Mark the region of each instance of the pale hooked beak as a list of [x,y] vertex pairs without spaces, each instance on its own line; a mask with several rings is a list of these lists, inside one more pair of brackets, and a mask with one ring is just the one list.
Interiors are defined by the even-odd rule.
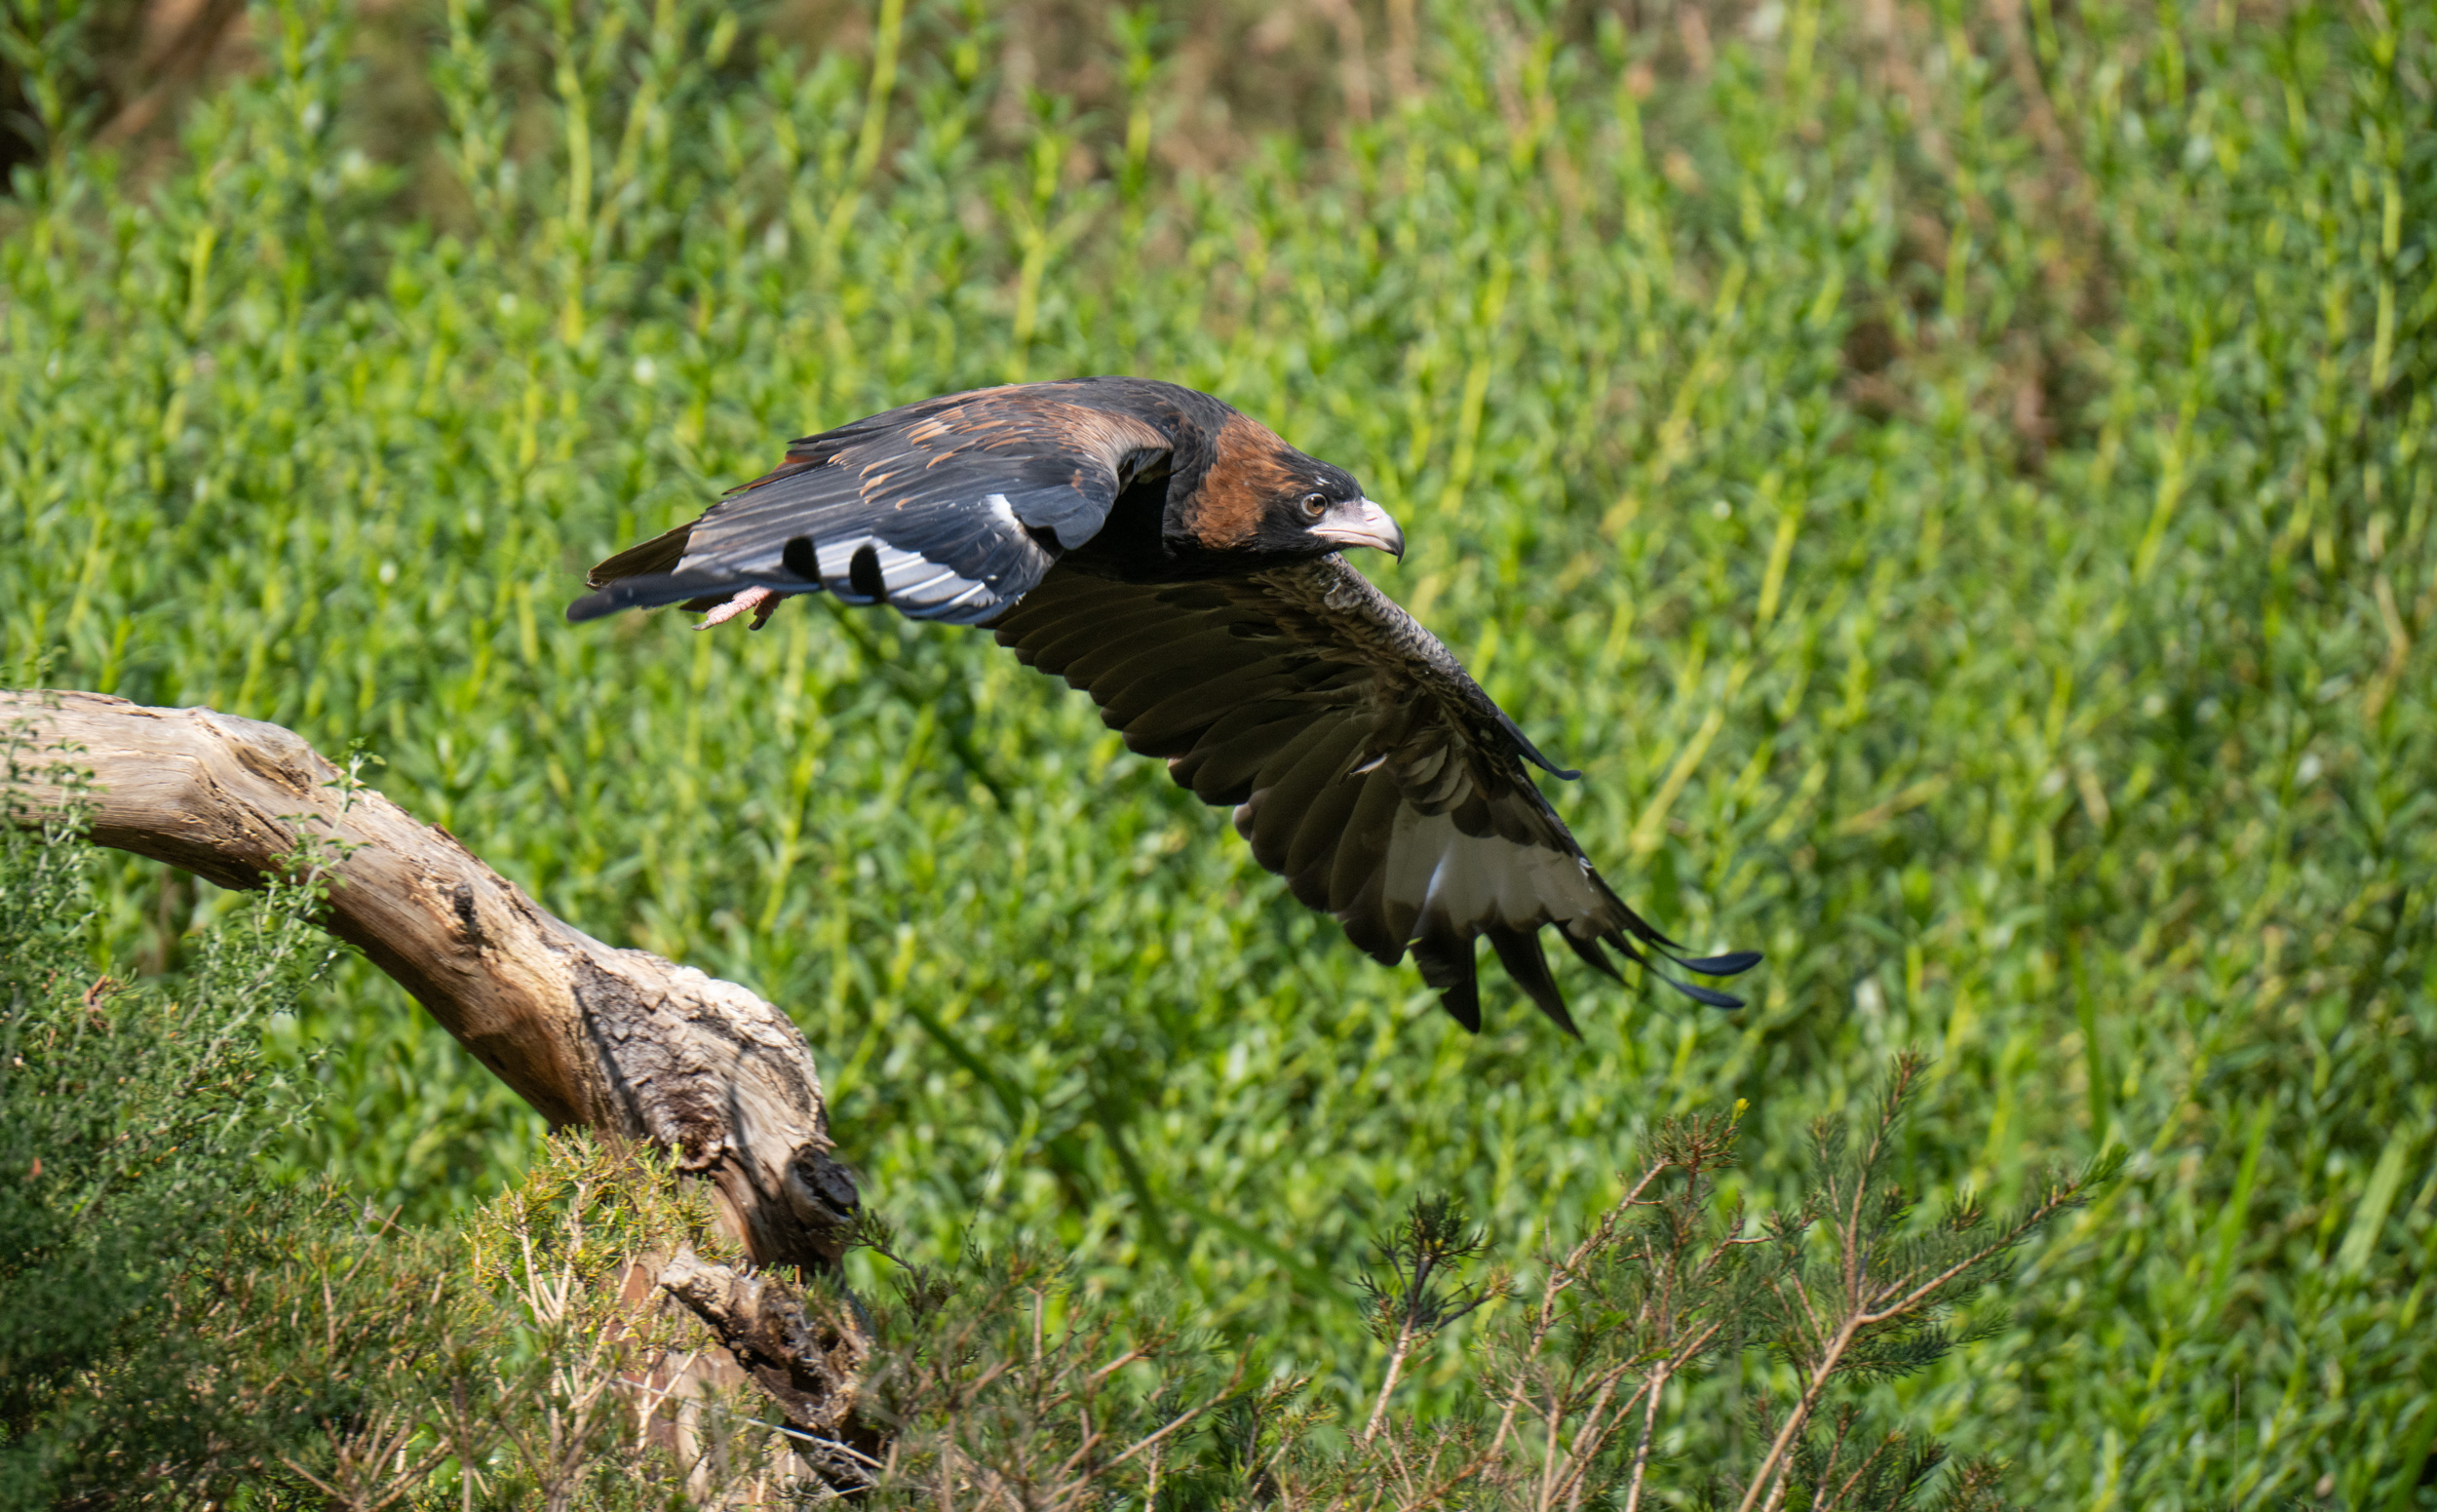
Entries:
[[1378,504],[1365,497],[1333,506],[1309,531],[1310,535],[1342,547],[1365,547],[1382,550],[1401,561],[1405,544],[1402,532],[1394,521]]

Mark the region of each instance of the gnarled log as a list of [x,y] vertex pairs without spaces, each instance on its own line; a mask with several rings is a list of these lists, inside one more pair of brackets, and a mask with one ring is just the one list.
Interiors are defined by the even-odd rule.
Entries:
[[856,1410],[873,1341],[855,1316],[841,1309],[807,1309],[804,1298],[767,1278],[741,1275],[727,1266],[706,1263],[687,1248],[661,1269],[657,1284],[694,1311],[754,1381],[781,1408],[794,1440],[791,1447],[826,1486],[840,1491],[870,1486],[883,1463],[884,1443],[869,1422],[858,1421]]
[[681,1168],[709,1179],[755,1262],[813,1266],[835,1260],[859,1204],[854,1180],[833,1155],[820,1084],[804,1039],[780,1010],[745,989],[643,951],[607,947],[545,911],[439,827],[421,824],[377,792],[345,789],[339,770],[290,730],[203,709],[156,709],[87,691],[0,691],[0,725],[23,729],[44,760],[90,772],[92,789],[80,792],[57,770],[20,773],[19,800],[38,815],[82,802],[93,841],[170,863],[228,888],[253,888],[310,854],[329,884],[328,927],[401,984],[471,1052],[554,1124],[652,1141],[678,1153]]

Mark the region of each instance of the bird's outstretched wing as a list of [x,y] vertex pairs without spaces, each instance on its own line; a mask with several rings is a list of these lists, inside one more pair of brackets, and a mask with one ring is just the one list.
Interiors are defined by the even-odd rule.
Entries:
[[695,522],[610,558],[588,575],[595,592],[571,604],[567,618],[581,622],[622,609],[687,601],[704,608],[755,589],[781,594],[827,591],[857,604],[885,601],[911,617],[968,624],[987,619],[1029,590],[1062,554],[1097,534],[1115,499],[1135,477],[1164,468],[1170,439],[1141,419],[1066,401],[1051,383],[948,395],[793,443],[779,469],[730,493]]
[[[1525,770],[1528,761],[1560,776],[1438,641],[1339,557],[1330,555],[1239,577],[1135,586],[1058,567],[990,628],[1022,660],[1089,693],[1134,752],[1168,759],[1173,778],[1210,803],[1235,805],[1235,823],[1262,866],[1285,877],[1300,902],[1336,916],[1356,945],[1390,965],[1409,950],[1452,1017],[1472,1030],[1480,1024],[1474,939],[1486,935],[1511,977],[1561,1028],[1577,1033],[1540,945],[1538,930],[1552,924],[1576,954],[1613,977],[1603,944],[1657,970],[1653,956],[1705,976],[1734,975],[1759,960],[1750,952],[1692,959],[1626,906],[1597,873]],[[1687,995],[1712,1006],[1741,1007],[1740,999],[1659,973]]]

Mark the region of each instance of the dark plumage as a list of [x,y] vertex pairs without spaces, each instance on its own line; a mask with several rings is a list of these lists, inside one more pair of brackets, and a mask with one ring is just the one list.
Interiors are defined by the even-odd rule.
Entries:
[[[793,443],[779,469],[729,493],[697,521],[614,556],[594,569],[570,620],[675,602],[709,612],[705,626],[752,610],[757,627],[785,595],[826,591],[852,604],[885,602],[913,617],[986,626],[1023,660],[1088,692],[1134,752],[1167,758],[1174,778],[1210,803],[1234,805],[1236,828],[1303,903],[1336,916],[1356,944],[1387,965],[1410,952],[1466,1029],[1480,1027],[1474,939],[1484,935],[1518,985],[1563,1029],[1576,1032],[1538,940],[1549,924],[1577,955],[1613,977],[1603,944],[1655,969],[1653,956],[1707,976],[1736,975],[1760,959],[1749,951],[1693,960],[1623,904],[1599,876],[1528,776],[1527,762],[1561,776],[1439,642],[1336,554],[1355,545],[1403,554],[1399,529],[1344,471],[1308,457],[1220,401],[1169,383],[1102,377],[987,389],[933,399]],[[1739,999],[1658,973],[1698,1002],[1739,1008]]]

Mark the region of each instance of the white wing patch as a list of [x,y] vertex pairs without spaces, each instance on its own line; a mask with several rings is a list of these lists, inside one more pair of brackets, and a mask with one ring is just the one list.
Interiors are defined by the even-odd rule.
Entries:
[[[860,606],[881,601],[857,591],[853,579],[855,558],[869,549],[876,564],[887,604],[913,618],[967,625],[988,617],[1003,607],[1005,600],[989,583],[966,578],[954,569],[867,533],[815,541],[816,562],[822,589],[836,595],[841,601]],[[734,600],[712,610],[700,629],[725,621],[769,597],[811,592],[776,559],[729,569],[746,585]],[[705,565],[690,558],[678,564],[681,571]],[[990,495],[994,505],[1004,507],[1004,495]]]
[[1424,815],[1408,804],[1398,808],[1382,872],[1382,894],[1389,919],[1409,934],[1418,920],[1441,916],[1464,925],[1528,928],[1549,922],[1564,923],[1600,912],[1603,903],[1577,859],[1565,852],[1491,835],[1478,836],[1462,834],[1450,814]]

